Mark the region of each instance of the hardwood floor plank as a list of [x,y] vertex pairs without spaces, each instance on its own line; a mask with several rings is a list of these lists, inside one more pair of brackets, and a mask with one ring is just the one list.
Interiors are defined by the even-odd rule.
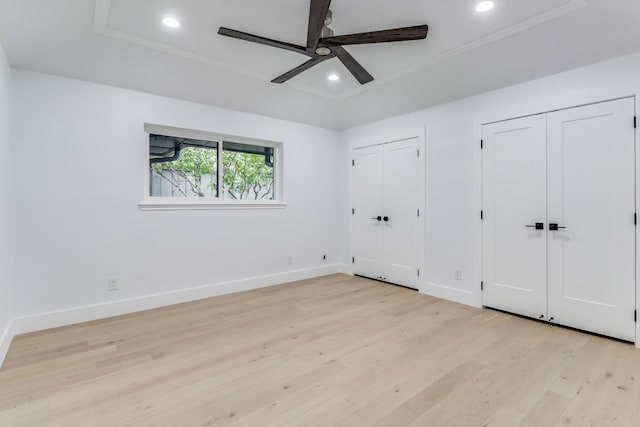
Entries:
[[530,410],[529,412],[519,425],[522,427],[546,427],[555,425],[570,402],[570,399],[564,396],[559,395],[551,391],[546,391]]
[[490,418],[489,425],[506,425],[510,423],[516,425],[522,422],[548,390],[550,385],[571,362],[575,354],[579,352],[591,338],[577,334],[569,334],[565,341],[555,350],[543,364],[539,366],[533,374],[522,378],[520,385],[515,392],[511,394],[505,404],[500,406]]
[[356,277],[333,275],[24,335],[15,338],[0,374],[0,426],[231,426],[463,426],[640,425],[640,353],[631,345],[493,311],[473,308],[425,296],[414,291]]

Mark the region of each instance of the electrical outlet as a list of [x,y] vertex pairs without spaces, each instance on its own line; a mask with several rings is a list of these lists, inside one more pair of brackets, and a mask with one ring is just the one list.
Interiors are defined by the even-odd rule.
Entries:
[[462,271],[460,270],[455,270],[454,273],[454,280],[462,280]]
[[114,291],[118,290],[118,282],[120,280],[116,277],[112,277],[108,279],[108,291]]
[[294,261],[293,258],[294,257],[290,255],[289,257],[288,255],[288,261],[287,259],[288,265],[293,265]]

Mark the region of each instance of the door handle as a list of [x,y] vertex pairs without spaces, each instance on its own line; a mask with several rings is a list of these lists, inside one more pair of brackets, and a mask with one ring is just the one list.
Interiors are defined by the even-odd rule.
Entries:
[[371,219],[379,221],[383,220],[382,219],[382,217],[380,216],[376,217],[372,217]]
[[537,230],[544,230],[544,223],[535,223],[535,225],[527,225],[524,227],[531,228],[535,228]]
[[557,231],[560,229],[566,229],[566,227],[562,226],[560,226],[556,223],[549,223],[549,230],[552,231]]
[[386,222],[390,221],[390,218],[388,216],[384,216],[383,218],[384,222]]

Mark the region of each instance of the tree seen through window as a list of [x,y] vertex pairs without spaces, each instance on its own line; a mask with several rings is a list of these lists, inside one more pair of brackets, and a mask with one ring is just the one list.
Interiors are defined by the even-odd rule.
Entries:
[[[235,200],[274,200],[274,148],[234,142],[222,142],[204,141],[151,134],[150,139],[150,196],[155,197],[170,197],[221,198]],[[222,161],[218,162],[220,153],[222,153]],[[222,187],[219,192],[218,185]]]

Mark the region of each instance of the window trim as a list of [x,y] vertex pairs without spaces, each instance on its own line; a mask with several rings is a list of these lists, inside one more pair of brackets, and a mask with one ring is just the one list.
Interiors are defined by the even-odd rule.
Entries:
[[[157,134],[185,138],[222,142],[226,141],[274,148],[274,159],[275,163],[274,172],[275,187],[274,187],[275,199],[262,201],[250,200],[234,200],[219,198],[196,199],[192,198],[150,197],[150,180],[148,167],[144,167],[144,191],[143,201],[138,204],[140,210],[213,210],[220,209],[224,210],[253,209],[284,209],[287,205],[284,198],[283,173],[283,144],[279,142],[253,138],[169,126],[146,123],[144,125],[146,154],[145,159],[148,164],[149,152],[149,134]],[[219,163],[218,168],[222,159],[218,159]]]

